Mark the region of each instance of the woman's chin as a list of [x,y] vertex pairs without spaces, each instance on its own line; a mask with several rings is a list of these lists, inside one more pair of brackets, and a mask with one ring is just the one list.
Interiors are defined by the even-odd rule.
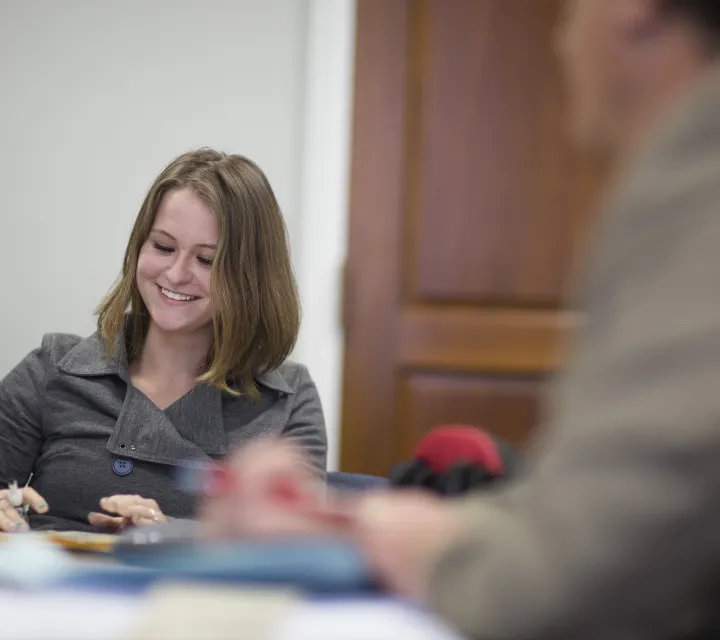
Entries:
[[200,321],[195,321],[183,319],[156,317],[152,316],[152,322],[156,328],[163,333],[170,334],[187,334],[197,332],[203,329],[207,324]]

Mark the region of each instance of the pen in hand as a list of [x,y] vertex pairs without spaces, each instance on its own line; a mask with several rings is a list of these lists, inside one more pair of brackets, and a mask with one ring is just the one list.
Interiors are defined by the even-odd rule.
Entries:
[[8,499],[19,515],[27,522],[28,505],[24,505],[24,499],[22,491],[19,488],[17,481],[12,481],[8,487]]
[[36,491],[29,486],[32,475],[22,489],[16,481],[9,482],[6,489],[0,489],[0,531],[13,532],[22,532],[30,530],[29,521],[29,512],[31,508],[39,514],[46,513],[48,509],[46,502]]
[[13,481],[8,484],[8,489],[0,491],[0,530],[10,532],[24,532],[29,530],[29,526],[24,508],[24,496],[16,481]]

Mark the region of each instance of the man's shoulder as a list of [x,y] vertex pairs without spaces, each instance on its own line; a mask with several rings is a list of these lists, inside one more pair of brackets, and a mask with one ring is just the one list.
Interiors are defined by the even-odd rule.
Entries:
[[713,223],[718,222],[717,205],[720,199],[720,121],[716,116],[720,111],[720,69],[717,74],[711,74],[707,82],[702,83],[697,92],[690,95],[666,121],[665,126],[646,142],[637,152],[633,161],[629,161],[618,199],[626,216],[644,231],[653,228],[664,229],[673,234],[703,221]]

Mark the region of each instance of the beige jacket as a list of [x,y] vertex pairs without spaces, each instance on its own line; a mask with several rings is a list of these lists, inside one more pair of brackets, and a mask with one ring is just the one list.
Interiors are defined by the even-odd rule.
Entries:
[[472,524],[472,535],[448,548],[434,569],[430,599],[432,608],[472,638],[497,640],[632,639],[687,638],[689,632],[708,628],[713,611],[720,607],[720,525],[720,69],[712,72],[630,163],[609,198],[598,249],[585,280],[582,301],[588,320],[574,337],[566,371],[559,377],[528,479],[521,484],[492,498],[472,497],[461,505]]

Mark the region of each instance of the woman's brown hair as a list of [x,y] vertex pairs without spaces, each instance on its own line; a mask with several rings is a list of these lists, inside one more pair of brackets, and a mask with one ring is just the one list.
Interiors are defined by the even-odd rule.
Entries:
[[257,165],[243,156],[226,154],[210,149],[201,149],[180,155],[160,173],[145,198],[134,225],[125,254],[121,276],[97,309],[99,330],[111,356],[124,332],[130,362],[140,356],[150,319],[136,283],[138,256],[151,231],[160,202],[168,191],[190,187],[201,197],[218,218],[220,229],[219,243],[212,267],[212,294],[214,338],[205,369],[198,378],[228,391],[239,386],[241,391],[255,397],[259,394],[254,377],[277,367],[286,359],[296,342],[300,323],[300,309],[297,289],[291,265],[286,225],[269,182]]

